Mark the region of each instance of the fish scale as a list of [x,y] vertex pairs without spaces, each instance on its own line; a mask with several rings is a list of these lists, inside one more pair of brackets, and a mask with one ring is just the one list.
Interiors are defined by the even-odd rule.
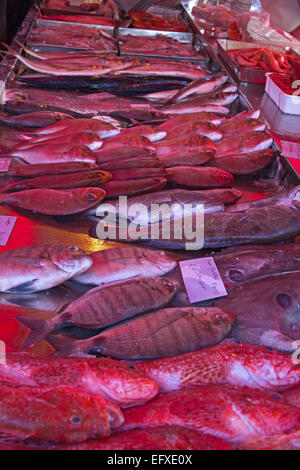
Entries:
[[268,393],[246,387],[238,387],[227,385],[207,385],[202,387],[186,388],[182,390],[158,395],[148,404],[126,410],[124,414],[125,422],[121,430],[129,430],[135,428],[150,428],[154,426],[177,425],[195,429],[224,439],[234,443],[242,443],[263,436],[268,436],[282,432],[289,432],[299,427],[300,414],[299,409],[277,400]]
[[17,317],[21,322],[33,330],[23,343],[23,349],[41,340],[58,327],[65,324],[79,326],[87,328],[103,328],[133,316],[146,312],[160,308],[168,304],[173,298],[177,290],[178,284],[174,282],[161,278],[137,278],[94,288],[75,301],[68,305],[63,307],[58,311],[56,316],[48,320],[42,320],[24,317]]
[[[292,388],[291,392],[285,392],[285,396],[296,395],[299,403],[299,397],[300,369],[291,368],[291,358],[275,350],[270,351],[263,347],[242,343],[230,343],[213,346],[197,351],[169,358],[165,358],[144,362],[134,363],[137,368],[141,370],[158,383],[161,392],[168,392],[185,388],[185,386],[199,386],[211,384],[226,384],[251,387],[262,390],[281,391],[298,385],[298,389]],[[289,402],[296,406],[294,402]]]
[[83,340],[76,340],[69,338],[54,336],[47,337],[48,342],[56,349],[55,355],[62,356],[78,355],[83,352],[98,353],[120,359],[134,360],[139,359],[148,359],[160,357],[166,357],[187,352],[218,343],[228,335],[234,322],[234,315],[229,312],[213,308],[187,307],[185,308],[166,308],[158,310],[135,317],[113,326],[96,336]]

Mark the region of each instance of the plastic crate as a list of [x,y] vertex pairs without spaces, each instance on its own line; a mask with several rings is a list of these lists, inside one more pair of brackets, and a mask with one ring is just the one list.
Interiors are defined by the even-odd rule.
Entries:
[[270,73],[266,73],[266,80],[265,91],[272,99],[276,104],[284,113],[289,114],[300,115],[300,96],[291,95],[284,92],[273,80],[271,76],[274,72]]

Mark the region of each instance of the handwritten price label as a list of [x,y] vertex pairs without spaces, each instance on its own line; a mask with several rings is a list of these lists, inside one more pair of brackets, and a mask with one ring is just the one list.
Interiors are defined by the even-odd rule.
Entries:
[[228,294],[213,258],[211,257],[197,259],[182,261],[179,264],[184,282],[190,302],[193,303],[224,296]]
[[12,216],[0,216],[0,243],[1,247],[6,245],[12,231],[16,222],[17,218],[18,217]]
[[282,153],[285,157],[292,158],[296,158],[300,159],[300,143],[298,142],[285,141],[281,140]]
[[8,171],[10,166],[11,160],[10,158],[0,158],[0,172],[6,172]]

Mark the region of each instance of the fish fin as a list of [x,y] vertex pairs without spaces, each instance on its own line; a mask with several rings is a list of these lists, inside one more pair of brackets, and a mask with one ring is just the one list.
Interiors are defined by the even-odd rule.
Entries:
[[49,344],[56,350],[51,356],[61,357],[74,356],[80,356],[81,352],[77,347],[79,344],[80,340],[73,338],[61,335],[49,335],[46,339]]
[[52,319],[42,319],[20,316],[15,318],[21,323],[27,327],[31,329],[31,331],[27,337],[22,345],[21,350],[27,349],[43,340],[53,329],[55,325]]
[[24,282],[24,283],[19,284],[7,290],[6,292],[11,293],[29,293],[34,292],[33,288],[35,284],[38,279],[32,279],[34,280]]

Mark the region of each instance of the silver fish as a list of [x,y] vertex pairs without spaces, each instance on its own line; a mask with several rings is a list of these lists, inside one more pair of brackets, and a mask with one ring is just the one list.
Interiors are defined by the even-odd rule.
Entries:
[[76,274],[80,274],[92,266],[92,258],[85,253],[79,248],[75,246],[68,247],[61,245],[49,245],[42,246],[40,250],[33,250],[19,249],[1,253],[0,256],[0,292],[26,293],[42,291],[58,285],[73,277]]
[[140,276],[149,277],[162,276],[175,268],[177,264],[176,261],[167,256],[163,251],[157,251],[136,247],[127,246],[129,247],[119,247],[107,250],[103,250],[90,254],[94,264],[85,273],[75,277],[74,280],[82,284],[89,284],[100,285]]

